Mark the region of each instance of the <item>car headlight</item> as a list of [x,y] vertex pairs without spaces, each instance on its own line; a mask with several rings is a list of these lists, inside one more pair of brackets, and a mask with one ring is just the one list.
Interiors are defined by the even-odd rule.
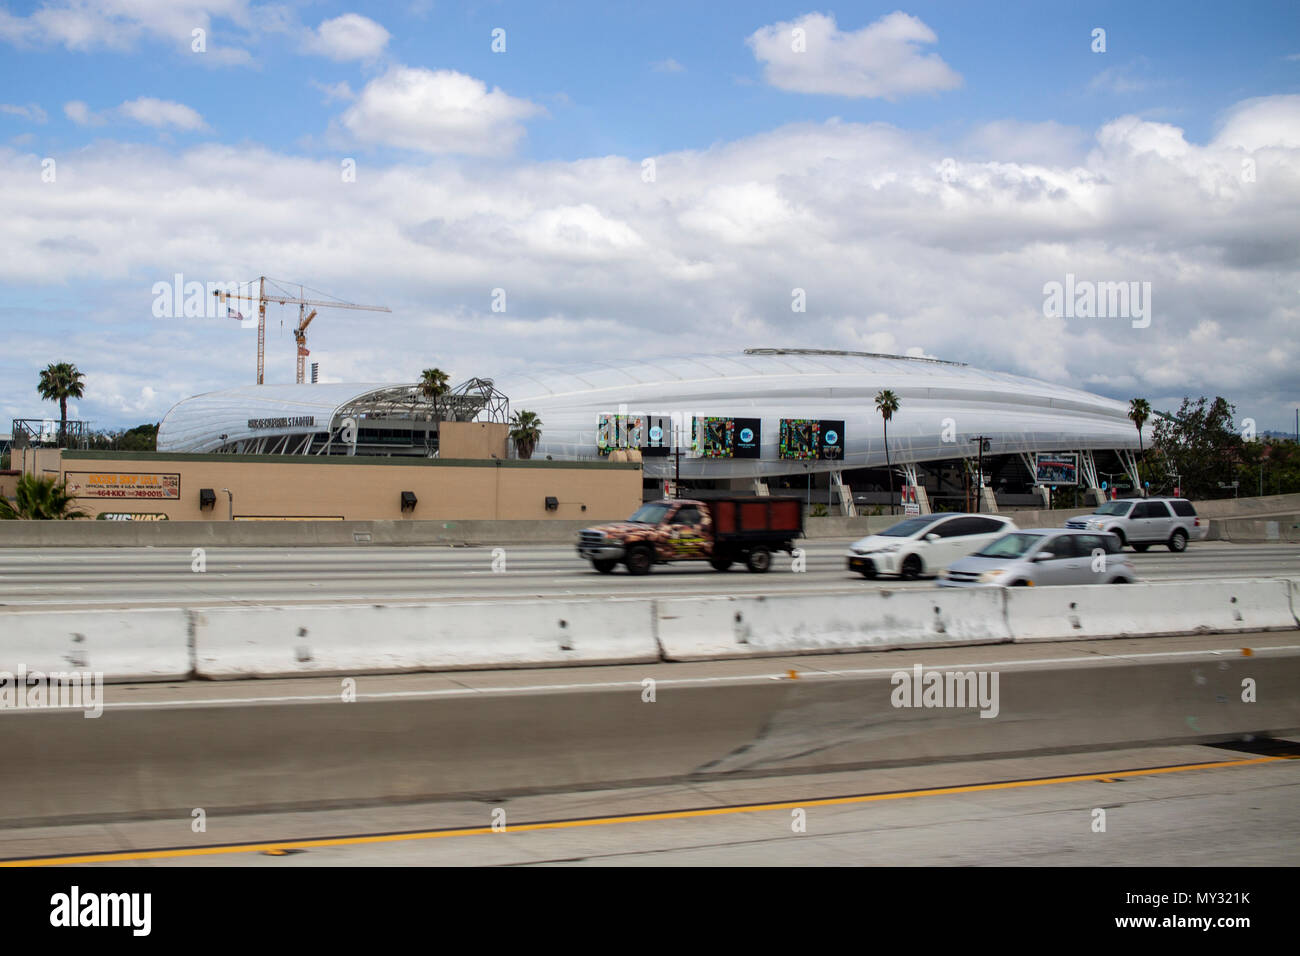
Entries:
[[981,573],[978,580],[982,583],[988,583],[992,582],[1005,573],[1005,569],[994,569]]
[[900,549],[901,545],[897,544],[891,544],[878,549],[882,552],[894,552]]

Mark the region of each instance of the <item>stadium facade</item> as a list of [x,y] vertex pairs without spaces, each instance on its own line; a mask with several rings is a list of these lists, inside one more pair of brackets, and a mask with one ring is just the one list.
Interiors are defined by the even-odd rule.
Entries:
[[1079,486],[1099,486],[1094,453],[1111,452],[1137,487],[1134,452],[1140,439],[1123,403],[1052,383],[936,359],[810,349],[750,349],[725,353],[603,363],[517,376],[500,382],[473,378],[433,405],[415,386],[322,384],[250,386],[197,396],[179,403],[163,418],[158,437],[158,451],[436,456],[438,421],[506,421],[511,409],[534,411],[544,424],[535,459],[598,460],[625,449],[638,449],[647,479],[711,480],[734,487],[784,476],[831,475],[833,481],[848,470],[885,468],[884,424],[874,397],[887,388],[900,402],[888,425],[889,463],[916,485],[918,465],[984,456],[1018,456],[1030,483],[1040,455],[1061,455],[1061,461],[1048,467],[1076,468]]

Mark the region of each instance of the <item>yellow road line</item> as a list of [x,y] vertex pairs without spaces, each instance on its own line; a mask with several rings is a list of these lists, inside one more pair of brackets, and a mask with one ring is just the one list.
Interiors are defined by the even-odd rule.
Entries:
[[[1199,770],[1248,766],[1293,759],[1282,755],[1059,777],[1037,778],[989,783],[792,801],[634,814],[509,825],[504,832],[512,833],[629,823],[663,821],[768,811],[855,804],[920,797],[994,791],[1077,782],[1111,782],[1117,779]],[[491,826],[328,838],[60,856],[41,858],[0,860],[0,867],[20,867],[118,862],[359,845],[490,834],[494,832]]]

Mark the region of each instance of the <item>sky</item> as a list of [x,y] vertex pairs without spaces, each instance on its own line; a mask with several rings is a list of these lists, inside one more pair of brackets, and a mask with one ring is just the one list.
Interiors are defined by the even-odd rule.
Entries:
[[[1300,390],[1300,4],[924,2],[827,7],[782,3],[260,3],[253,0],[0,0],[0,420],[58,416],[34,391],[46,363],[70,361],[86,375],[86,395],[69,412],[104,429],[157,421],[183,397],[255,382],[256,332],[205,298],[207,315],[190,315],[160,290],[175,283],[246,283],[262,275],[391,313],[321,308],[307,335],[323,382],[408,382],[435,365],[457,382],[475,376],[504,379],[526,369],[749,347],[829,348],[941,357],[1175,410],[1183,395],[1225,395],[1259,429],[1293,430]],[[297,308],[268,308],[265,381],[293,382]]]

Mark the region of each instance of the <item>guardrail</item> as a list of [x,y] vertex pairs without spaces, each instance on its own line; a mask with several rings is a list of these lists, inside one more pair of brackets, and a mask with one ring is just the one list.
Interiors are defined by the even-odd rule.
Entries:
[[112,682],[206,678],[277,677],[719,659],[975,644],[1293,629],[1299,627],[1300,581],[1279,578],[1010,589],[870,589],[859,595],[808,595],[489,603],[477,602],[410,605],[231,607],[186,610],[20,611],[0,613],[0,671],[91,670]]

